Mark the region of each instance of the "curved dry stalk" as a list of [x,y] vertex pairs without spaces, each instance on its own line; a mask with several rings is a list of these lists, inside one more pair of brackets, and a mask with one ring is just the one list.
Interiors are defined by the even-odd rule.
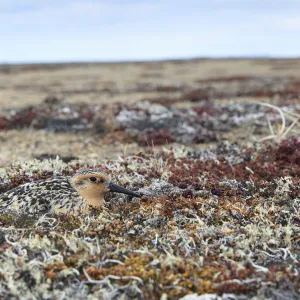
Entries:
[[[261,141],[265,141],[271,139],[276,139],[274,138],[280,139],[285,138],[287,134],[291,132],[295,132],[299,135],[299,132],[293,128],[297,125],[300,127],[300,116],[299,114],[286,111],[277,106],[268,103],[258,102],[257,103],[266,107],[272,108],[278,112],[281,118],[281,124],[280,129],[276,130],[276,132],[275,132],[270,120],[266,115],[269,129],[271,134],[259,140]],[[286,128],[286,119],[288,119],[293,122]]]
[[295,124],[300,127],[300,121],[299,123],[300,118],[300,114],[293,113],[288,111],[284,110],[284,114],[285,113],[287,118],[292,121],[295,121]]
[[274,105],[267,103],[259,102],[259,104],[273,109],[277,110],[281,117],[282,121],[281,128],[278,132],[277,136],[280,136],[284,133],[286,125],[286,121],[285,116],[281,108],[278,107]]
[[300,121],[300,116],[299,118],[294,120],[292,123],[286,130],[282,135],[282,137],[286,136],[292,129],[297,123],[299,119]]

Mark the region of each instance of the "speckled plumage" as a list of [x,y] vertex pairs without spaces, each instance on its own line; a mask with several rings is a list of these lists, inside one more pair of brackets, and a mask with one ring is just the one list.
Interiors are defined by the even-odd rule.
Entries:
[[8,191],[0,196],[0,213],[14,212],[34,214],[37,213],[44,213],[75,212],[86,210],[88,206],[87,202],[81,197],[71,184],[68,178],[60,176],[62,177],[57,177],[46,180],[27,183]]
[[74,176],[83,175],[88,175],[86,174],[93,175],[99,175],[97,174],[103,175],[107,175],[100,169],[81,169],[77,171]]
[[90,206],[101,207],[104,202],[104,195],[108,192],[114,192],[121,193],[141,198],[140,194],[126,189],[111,182],[108,176],[102,170],[96,169],[81,169],[70,178],[60,176],[50,179],[42,181],[31,182],[13,189],[1,195],[0,196],[0,213],[8,213],[12,212],[30,214],[57,213],[70,213],[75,214],[88,212]]

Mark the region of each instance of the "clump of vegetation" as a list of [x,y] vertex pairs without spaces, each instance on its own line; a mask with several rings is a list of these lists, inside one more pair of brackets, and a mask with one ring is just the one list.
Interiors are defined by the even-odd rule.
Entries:
[[[140,186],[140,190],[149,193],[138,201],[128,202],[116,195],[108,199],[104,207],[88,214],[76,217],[67,215],[45,215],[32,218],[1,216],[0,221],[2,226],[0,251],[1,269],[1,297],[17,297],[21,294],[27,297],[85,297],[122,297],[156,299],[165,294],[171,299],[177,299],[191,293],[201,294],[212,293],[220,294],[227,293],[252,296],[262,293],[271,293],[275,288],[279,294],[288,283],[290,296],[298,294],[300,281],[296,271],[299,266],[299,212],[300,208],[299,189],[299,139],[291,138],[276,146],[268,145],[259,149],[248,149],[237,145],[233,150],[221,144],[215,148],[211,148],[211,155],[204,159],[188,151],[164,150],[155,153],[151,152],[125,157],[119,161],[108,161],[99,166],[129,186]],[[30,173],[31,165],[19,165],[21,175]],[[17,177],[13,166],[6,177],[8,181]],[[40,171],[33,175],[42,178],[46,171]],[[57,172],[57,163],[52,166],[52,172]],[[236,161],[230,163],[232,152]]]
[[[75,75],[65,82],[52,82],[55,91],[60,89],[62,97],[48,97],[39,104],[3,110],[0,117],[0,142],[13,145],[0,156],[0,193],[6,192],[20,185],[57,176],[71,176],[82,167],[99,168],[108,173],[113,181],[144,195],[138,199],[108,192],[103,207],[78,215],[64,214],[22,215],[11,213],[0,214],[0,299],[162,299],[179,299],[190,300],[206,294],[211,298],[236,299],[298,299],[300,287],[299,273],[300,263],[300,198],[299,81],[291,77],[267,77],[240,75],[202,79],[195,78],[171,83],[166,76],[169,69],[178,77],[183,71],[182,61],[165,63],[150,63],[142,71],[136,82],[96,81],[94,68],[91,76],[85,76],[85,83],[79,85]],[[9,66],[4,70],[8,76],[24,69],[33,72],[43,66]],[[25,159],[15,162],[8,153],[14,153],[17,148],[26,152]],[[65,66],[47,65],[53,72]],[[77,95],[85,98],[86,103],[78,103]],[[25,135],[30,141],[22,145]],[[187,64],[198,64],[196,59]],[[18,160],[21,151],[16,151]],[[282,67],[275,60],[276,67]]]

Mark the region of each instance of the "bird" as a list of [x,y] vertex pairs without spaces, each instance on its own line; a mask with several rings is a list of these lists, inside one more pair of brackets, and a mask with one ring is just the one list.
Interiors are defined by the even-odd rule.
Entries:
[[27,183],[12,189],[0,195],[0,214],[14,212],[25,214],[32,214],[51,213],[55,214],[62,213],[72,213],[76,214],[83,213],[87,213],[91,207],[102,207],[104,203],[104,195],[109,192],[121,193],[140,198],[141,194],[127,189],[112,182],[107,174],[102,169],[79,169],[72,177],[60,176],[54,177],[47,180],[41,180]]

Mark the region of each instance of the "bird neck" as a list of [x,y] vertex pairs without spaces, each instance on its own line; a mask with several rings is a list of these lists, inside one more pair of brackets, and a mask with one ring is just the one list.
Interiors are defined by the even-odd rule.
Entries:
[[104,199],[100,199],[99,197],[97,198],[92,198],[86,199],[89,204],[95,207],[102,207],[104,202]]
[[104,194],[94,193],[88,190],[80,190],[79,193],[89,204],[95,207],[99,207],[103,206],[104,200]]

